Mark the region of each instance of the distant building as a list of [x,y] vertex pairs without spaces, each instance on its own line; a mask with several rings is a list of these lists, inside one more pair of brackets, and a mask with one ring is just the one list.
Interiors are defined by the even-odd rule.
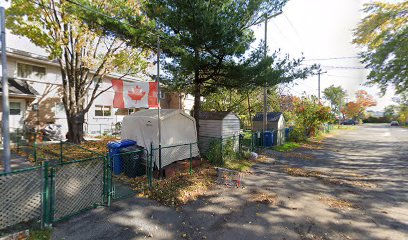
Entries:
[[199,145],[201,153],[206,153],[210,146],[211,142],[216,141],[223,142],[224,144],[228,141],[234,141],[233,146],[234,150],[238,150],[239,144],[240,120],[236,114],[232,112],[224,111],[204,111],[199,113],[199,122],[200,126],[198,135],[199,137]]
[[[285,134],[286,122],[282,113],[283,112],[268,112],[267,115],[267,125],[266,130],[269,131],[274,131],[274,143],[275,145],[279,145],[284,144],[285,140]],[[263,129],[263,124],[264,114],[262,113],[257,113],[253,118],[253,131],[262,131]]]

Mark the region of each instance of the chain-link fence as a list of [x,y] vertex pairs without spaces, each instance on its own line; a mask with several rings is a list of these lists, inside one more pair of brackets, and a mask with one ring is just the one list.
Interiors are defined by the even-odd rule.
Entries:
[[201,136],[199,138],[199,143],[200,151],[202,156],[209,160],[209,162],[213,164],[218,166],[222,166],[226,160],[232,160],[236,159],[241,150],[242,145],[240,143],[241,138],[238,134],[233,136],[220,138],[215,137]]
[[146,176],[147,174],[148,180],[151,173],[149,166],[150,155],[148,151],[138,146],[133,146],[122,149],[120,153],[109,156],[109,169],[110,169],[108,178],[111,185],[110,189],[111,191],[110,195],[113,200],[121,199],[135,194],[137,192],[132,189],[132,181],[136,178]]
[[106,191],[106,177],[104,173],[105,161],[105,156],[99,156],[99,157],[60,163],[51,169],[51,176],[53,181],[51,186],[51,190],[56,192],[51,193],[52,198],[51,211],[52,221],[59,221],[83,211],[103,204],[105,200],[104,194]]
[[33,167],[0,174],[0,236],[9,233],[29,228],[43,227],[60,220],[64,219],[88,209],[107,203],[109,199],[110,188],[111,186],[108,181],[108,165],[105,156],[89,151],[89,153],[92,157],[75,160],[68,160],[62,156],[62,160],[54,161],[44,161],[40,165]]
[[18,170],[10,173],[0,173],[0,236],[6,233],[21,230],[28,226],[40,227],[42,218],[43,186],[44,185],[42,174],[41,167],[34,167],[22,170]]
[[[193,158],[198,157],[200,154],[197,141],[196,143],[190,143],[180,144],[168,146],[161,146],[154,148],[152,145],[151,149],[151,153],[150,157],[151,157],[149,165],[150,165],[152,169],[159,169],[159,175],[163,175],[162,169],[167,166],[171,165],[175,162],[182,160],[189,160],[189,164],[190,174],[192,171],[192,162]],[[153,174],[150,175],[153,177]]]

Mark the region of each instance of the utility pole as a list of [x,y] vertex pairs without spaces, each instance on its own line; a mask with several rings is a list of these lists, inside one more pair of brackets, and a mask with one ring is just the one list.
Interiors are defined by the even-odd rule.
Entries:
[[162,162],[162,158],[161,143],[161,128],[160,100],[161,96],[160,87],[160,51],[161,53],[160,44],[160,36],[158,36],[157,39],[157,74],[156,78],[157,84],[157,96],[158,106],[157,110],[158,116],[158,135],[159,155],[159,177],[161,178],[163,177]]
[[[263,132],[267,131],[267,84],[265,80],[264,87],[264,97],[263,118]],[[266,60],[267,56],[267,23],[268,19],[266,15],[265,16],[265,21],[264,25],[265,29],[264,34],[264,57]],[[263,139],[263,136],[262,137]]]
[[9,96],[8,98],[9,92],[8,86],[7,67],[6,42],[5,19],[5,11],[4,7],[0,7],[0,18],[1,24],[0,22],[1,34],[1,53],[2,75],[2,105],[3,109],[2,120],[3,144],[3,148],[4,172],[11,172],[10,159],[10,144],[9,121]]
[[[264,87],[264,97],[263,116],[263,131],[264,133],[267,129],[267,88],[267,83],[265,80]],[[270,16],[265,15],[264,23],[265,27],[264,34],[264,57],[266,60],[267,56],[267,22],[269,18],[272,18],[282,14],[282,11],[279,12]],[[257,24],[260,22],[256,23]],[[263,136],[262,137],[263,139]]]
[[321,100],[321,95],[320,84],[321,86],[320,81],[320,75],[326,73],[327,73],[327,71],[325,72],[321,72],[321,71],[319,68],[318,75],[318,99],[320,104]]

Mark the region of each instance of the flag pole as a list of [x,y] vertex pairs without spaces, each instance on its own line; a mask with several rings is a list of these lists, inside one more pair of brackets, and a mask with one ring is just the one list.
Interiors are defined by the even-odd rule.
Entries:
[[161,98],[160,89],[160,44],[160,36],[158,36],[157,41],[157,74],[156,78],[157,86],[157,99],[158,105],[157,109],[158,119],[158,134],[159,154],[159,176],[161,177],[163,176],[162,167],[161,148],[161,128],[160,109],[160,96]]

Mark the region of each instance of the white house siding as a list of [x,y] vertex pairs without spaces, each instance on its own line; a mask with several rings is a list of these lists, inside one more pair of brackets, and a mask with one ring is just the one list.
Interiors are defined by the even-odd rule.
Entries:
[[[7,29],[8,55],[7,59],[8,77],[17,77],[17,63],[23,63],[37,66],[46,67],[45,76],[40,80],[26,79],[39,94],[36,98],[26,98],[22,101],[21,97],[17,98],[10,97],[10,102],[14,99],[19,99],[18,101],[24,102],[21,116],[16,116],[13,120],[14,124],[13,127],[21,128],[25,126],[37,127],[37,123],[40,123],[39,128],[43,127],[48,124],[53,123],[62,125],[65,134],[68,130],[65,111],[58,110],[62,103],[60,91],[62,90],[62,81],[60,69],[58,63],[50,61],[46,58],[47,52],[43,49],[34,45],[28,38],[16,36],[12,34]],[[111,89],[101,95],[92,103],[91,107],[85,117],[85,132],[92,135],[97,135],[112,131],[116,123],[122,121],[124,116],[128,114],[128,109],[117,109],[113,108],[114,91]],[[95,107],[96,105],[111,106],[111,116],[95,116]],[[190,114],[194,102],[192,95],[185,95],[184,100],[183,107],[186,113]],[[99,90],[111,87],[111,77],[105,77]],[[32,112],[32,107],[34,103],[39,103],[40,107],[38,112],[39,122],[37,118],[37,112]],[[90,86],[87,101],[88,101],[94,86]],[[147,70],[153,73],[156,66],[153,65]]]

